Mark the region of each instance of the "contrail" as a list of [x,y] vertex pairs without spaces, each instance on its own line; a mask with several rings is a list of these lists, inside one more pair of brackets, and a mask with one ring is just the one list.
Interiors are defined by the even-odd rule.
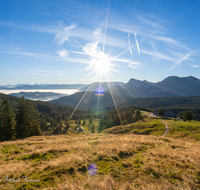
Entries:
[[136,37],[137,37],[136,31],[135,34],[134,32],[136,44],[137,46],[138,54],[140,54],[140,51],[139,44]]
[[104,40],[103,47],[103,51],[104,53],[105,45],[106,37],[107,23],[108,18],[109,4],[109,0],[108,0],[107,13],[106,18],[105,29]]
[[[199,4],[200,4],[200,2],[199,2],[193,6],[189,9],[176,17],[170,21],[170,22],[163,26],[165,27],[173,22],[177,19],[185,14],[191,10]],[[140,41],[140,43],[152,36],[154,34],[158,32],[159,31],[161,30],[159,29],[155,31],[151,34]],[[126,49],[126,50],[122,52],[115,57],[111,60],[108,62],[110,62],[122,55],[128,51],[130,50],[128,49]],[[132,49],[135,45],[132,45],[134,46],[131,46]]]
[[130,34],[129,32],[128,37],[129,49],[132,56],[132,52],[130,42]]

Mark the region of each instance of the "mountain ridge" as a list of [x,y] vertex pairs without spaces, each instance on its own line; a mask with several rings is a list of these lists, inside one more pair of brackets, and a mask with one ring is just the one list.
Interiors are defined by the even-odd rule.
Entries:
[[16,85],[0,85],[0,89],[5,90],[9,90],[26,89],[30,90],[28,89],[78,89],[82,88],[88,84],[36,84],[32,85],[26,84],[18,84]]

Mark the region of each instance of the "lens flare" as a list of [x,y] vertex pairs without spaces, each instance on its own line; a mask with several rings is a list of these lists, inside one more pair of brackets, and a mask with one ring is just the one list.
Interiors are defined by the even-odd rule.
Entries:
[[97,89],[96,87],[95,96],[104,96],[104,91],[103,87],[98,87]]
[[97,165],[93,163],[89,165],[88,170],[89,175],[93,176],[96,175],[97,171]]

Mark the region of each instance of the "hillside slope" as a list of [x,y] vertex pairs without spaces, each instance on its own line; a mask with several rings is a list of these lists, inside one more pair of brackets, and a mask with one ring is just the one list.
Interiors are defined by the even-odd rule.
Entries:
[[[104,106],[102,105],[107,105],[111,102],[113,102],[113,101],[112,97],[110,93],[105,93],[104,96],[99,97],[94,94],[96,93],[88,91],[90,92],[87,92],[85,96],[84,96],[85,92],[80,92],[73,94],[69,96],[62,97],[58,99],[50,101],[52,103],[63,105],[72,106],[72,107],[76,107],[80,100],[82,99],[81,103],[80,104],[78,108],[85,110],[87,110],[91,109],[96,111],[97,110],[98,100],[99,102],[99,107]],[[125,100],[125,98],[120,96],[113,95],[114,98],[116,102],[121,102],[121,101]],[[82,100],[83,95],[84,97]]]
[[[0,144],[1,169],[0,172],[0,189],[49,189],[53,190],[60,189],[80,189],[84,190],[105,189],[113,190],[118,189],[123,190],[146,189],[150,189],[154,190],[159,189],[200,189],[200,169],[199,165],[200,161],[200,143],[182,140],[166,138],[162,139],[152,136],[128,134],[124,135],[102,134],[78,134],[76,135],[67,135],[35,137],[31,137],[23,140],[4,142]],[[8,176],[8,180],[19,179],[19,182],[5,182],[4,176]],[[23,176],[27,176],[25,181]],[[27,180],[36,180],[31,182]]]

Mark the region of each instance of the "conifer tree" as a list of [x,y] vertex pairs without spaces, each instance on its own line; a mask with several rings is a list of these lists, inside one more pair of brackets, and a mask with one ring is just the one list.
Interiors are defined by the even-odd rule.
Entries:
[[90,116],[89,124],[92,124],[92,117]]
[[10,140],[14,140],[15,138],[15,115],[10,104],[8,99],[4,99],[0,108],[0,139],[1,141]]
[[78,123],[78,125],[81,125],[81,120],[79,118]]
[[94,123],[92,123],[92,127],[91,132],[94,133]]
[[69,129],[70,125],[69,120],[66,124],[66,129]]
[[82,123],[82,125],[85,125],[86,121],[85,123],[85,117]]
[[44,118],[42,118],[41,122],[40,127],[43,131],[47,131],[47,120]]
[[20,139],[32,136],[42,135],[40,128],[39,121],[39,115],[37,111],[30,105],[30,102],[26,102],[26,101],[23,96],[22,96],[17,107],[16,122],[16,128],[17,138]]
[[186,121],[187,120],[191,121],[193,119],[193,115],[192,111],[186,111],[183,115],[184,120]]
[[63,123],[61,119],[59,122],[58,132],[62,132],[61,131],[63,127]]
[[37,110],[29,103],[31,102],[27,102],[27,103],[29,110],[29,117],[30,135],[28,136],[37,136],[42,135],[42,133],[40,127],[40,123],[39,114]]
[[164,110],[163,109],[159,109],[158,112],[158,116],[164,116]]
[[141,114],[140,110],[136,109],[134,113],[135,115],[135,120],[137,121],[141,119]]

